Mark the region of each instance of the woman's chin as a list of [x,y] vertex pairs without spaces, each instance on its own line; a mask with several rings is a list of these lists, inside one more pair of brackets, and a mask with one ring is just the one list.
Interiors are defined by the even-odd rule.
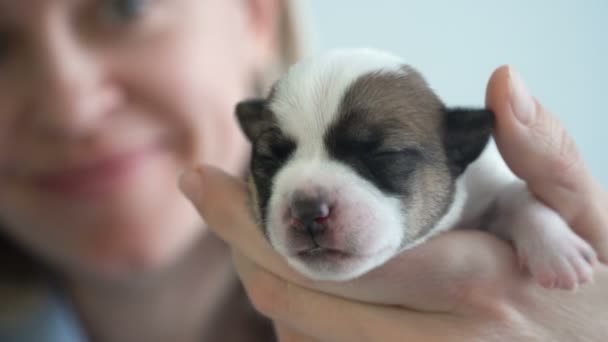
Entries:
[[[128,231],[123,230],[112,232],[111,229],[93,234],[87,237],[89,241],[82,243],[78,258],[70,257],[71,260],[80,260],[74,271],[101,280],[119,282],[139,278],[148,279],[178,264],[180,260],[202,237],[206,230],[202,222],[195,218],[189,222],[176,222],[172,225],[166,222],[151,223],[144,227],[130,226]],[[189,216],[186,212],[182,218]]]
[[[177,180],[179,171],[176,163],[168,158],[153,158],[132,169],[115,184],[108,185],[114,188],[92,193],[79,193],[75,196],[58,197],[59,201],[54,205],[57,210],[47,222],[63,233],[71,232],[73,239],[67,253],[56,251],[65,257],[64,262],[72,263],[72,270],[82,275],[86,274],[100,280],[121,280],[155,273],[172,265],[197,241],[205,230],[202,220],[193,207],[178,189]],[[70,218],[69,222],[64,221],[66,217]]]

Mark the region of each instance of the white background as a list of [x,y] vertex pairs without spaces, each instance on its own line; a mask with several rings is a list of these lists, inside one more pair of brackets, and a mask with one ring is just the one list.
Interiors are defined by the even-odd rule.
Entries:
[[308,30],[311,34],[309,44],[315,53],[334,47],[374,47],[389,50],[400,55],[423,74],[447,105],[483,105],[486,83],[492,71],[501,64],[513,64],[523,76],[534,95],[559,116],[576,140],[593,172],[608,187],[608,86],[608,0],[503,0],[465,0],[461,1],[437,0],[302,0],[300,3],[308,17]]

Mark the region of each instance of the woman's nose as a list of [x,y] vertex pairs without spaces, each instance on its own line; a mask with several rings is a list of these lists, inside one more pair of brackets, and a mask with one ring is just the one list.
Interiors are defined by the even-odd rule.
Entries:
[[118,99],[116,91],[108,85],[101,61],[91,48],[81,41],[77,35],[64,25],[47,25],[46,33],[38,44],[36,69],[32,77],[36,89],[32,117],[33,126],[37,132],[49,136],[64,138],[76,138],[87,135],[91,130],[98,126],[100,122],[112,109]]

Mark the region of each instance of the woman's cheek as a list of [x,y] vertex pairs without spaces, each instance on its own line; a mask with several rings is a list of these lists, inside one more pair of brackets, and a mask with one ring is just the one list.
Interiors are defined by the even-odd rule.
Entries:
[[238,125],[234,112],[235,104],[250,94],[248,72],[234,66],[230,67],[223,65],[222,61],[217,61],[213,65],[209,65],[210,61],[204,63],[193,61],[188,69],[177,73],[174,91],[167,98],[167,102],[174,101],[173,106],[174,110],[166,112],[167,125],[172,128],[174,137],[187,167],[202,163],[212,164],[234,174],[241,173],[247,149],[247,143]]
[[247,143],[243,135],[231,115],[229,114],[215,120],[210,120],[201,124],[202,128],[200,132],[199,141],[200,146],[202,146],[202,150],[200,162],[216,166],[236,176],[243,174],[247,152]]

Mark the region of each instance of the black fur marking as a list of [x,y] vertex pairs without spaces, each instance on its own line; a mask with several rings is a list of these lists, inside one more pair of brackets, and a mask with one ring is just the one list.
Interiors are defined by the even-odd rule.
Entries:
[[258,199],[259,211],[264,228],[266,220],[268,203],[273,190],[272,188],[275,175],[284,165],[292,154],[296,147],[295,140],[288,137],[278,128],[274,113],[267,108],[267,101],[263,99],[254,99],[240,102],[236,108],[236,114],[241,127],[243,131],[252,144],[252,152],[250,164],[250,170],[258,195]]
[[469,164],[478,158],[490,139],[494,124],[494,116],[493,112],[483,109],[458,109],[447,109],[444,118],[444,129],[443,140],[450,170],[454,177],[461,175],[466,169]]
[[269,200],[273,190],[273,181],[276,174],[286,163],[296,149],[296,144],[294,140],[286,136],[279,129],[275,128],[261,133],[258,139],[253,142],[253,148],[250,166],[254,182],[258,192],[258,200],[262,222],[266,223],[267,209]]
[[408,182],[411,174],[415,169],[417,165],[423,158],[423,154],[418,149],[405,147],[390,147],[384,146],[384,138],[387,133],[387,123],[370,122],[371,114],[367,114],[363,109],[342,115],[335,123],[330,126],[324,138],[330,156],[350,166],[361,176],[385,192],[397,195],[407,195],[409,187]]
[[250,99],[238,103],[236,107],[236,115],[242,130],[251,142],[255,141],[262,132],[275,124],[276,120],[272,112],[267,109],[267,102],[263,99]]

